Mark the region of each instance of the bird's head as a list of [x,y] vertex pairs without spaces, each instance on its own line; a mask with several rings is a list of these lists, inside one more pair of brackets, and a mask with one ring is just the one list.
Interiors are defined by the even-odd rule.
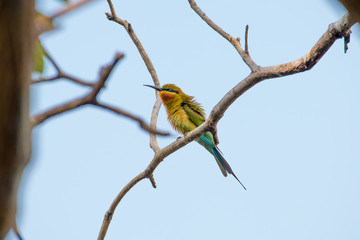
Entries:
[[184,94],[180,88],[173,84],[166,84],[161,87],[162,88],[150,85],[143,85],[145,86],[153,88],[160,93],[159,94],[159,95],[163,102],[166,103],[171,101],[172,100],[176,100],[181,101],[185,98],[187,98],[191,97],[185,94]]

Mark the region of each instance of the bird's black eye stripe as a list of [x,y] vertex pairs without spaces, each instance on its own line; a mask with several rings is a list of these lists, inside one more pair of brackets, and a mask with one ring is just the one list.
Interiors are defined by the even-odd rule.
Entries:
[[178,91],[172,90],[174,89],[167,88],[163,88],[162,90],[174,93],[178,94]]

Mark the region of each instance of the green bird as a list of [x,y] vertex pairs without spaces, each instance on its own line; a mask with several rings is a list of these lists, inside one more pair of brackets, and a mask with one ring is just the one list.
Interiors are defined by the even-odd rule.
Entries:
[[[206,119],[204,110],[200,104],[194,100],[194,97],[188,95],[183,92],[180,88],[173,84],[166,84],[160,88],[155,86],[147,85],[143,85],[145,86],[153,88],[158,91],[158,93],[166,109],[167,113],[168,120],[173,128],[177,131],[183,135],[193,130],[197,127],[204,123]],[[213,136],[210,132],[206,132],[206,133],[199,137],[196,141],[204,147],[214,156],[219,167],[222,173],[225,177],[229,174],[233,175],[236,179],[243,187],[246,190],[245,186],[241,182],[234,173],[229,165],[222,155],[221,151],[219,149],[215,144]]]

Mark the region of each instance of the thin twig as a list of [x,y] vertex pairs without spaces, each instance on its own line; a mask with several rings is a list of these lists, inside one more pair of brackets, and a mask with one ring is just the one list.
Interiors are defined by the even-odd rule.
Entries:
[[48,17],[51,19],[54,19],[65,14],[77,9],[83,5],[89,3],[93,1],[94,0],[81,0],[83,1],[78,1],[74,3],[72,3],[66,4],[66,7],[55,13]]
[[57,74],[56,76],[48,78],[44,78],[34,79],[31,81],[31,84],[36,84],[46,82],[50,82],[59,78],[59,77]]
[[246,25],[245,32],[245,52],[248,56],[249,55],[248,46],[248,35],[249,25]]
[[152,134],[166,136],[170,135],[169,134],[168,132],[157,131],[157,130],[150,127],[141,119],[127,112],[115,107],[104,104],[97,102],[92,102],[93,105],[96,106],[106,109],[122,116],[124,116],[131,119],[136,121],[139,123],[140,127]]
[[348,45],[350,42],[350,35],[352,31],[351,32],[350,28],[344,37],[344,53],[346,53],[348,49]]
[[41,43],[39,39],[38,42],[39,40],[39,44],[41,48],[44,53],[44,54],[50,61],[57,71],[59,73],[61,73],[61,71],[58,65],[49,53]]
[[[155,85],[160,87],[160,83],[155,69],[150,59],[141,42],[138,38],[133,29],[131,24],[125,20],[121,19],[115,15],[109,13],[105,13],[108,19],[117,23],[121,25],[125,28],[128,33],[128,34],[137,48],[149,72],[150,73]],[[108,0],[108,3],[111,4],[111,0]],[[109,5],[112,6],[112,12],[113,10],[113,5]]]
[[148,177],[154,189],[155,188],[157,187],[156,184],[155,180],[153,176],[153,174],[149,174],[151,175]]
[[64,73],[54,59],[49,53],[42,45],[43,44],[39,43],[44,54],[47,57],[54,67],[56,69],[57,73],[55,76],[48,78],[43,78],[35,79],[31,81],[31,84],[35,84],[52,81],[60,79],[66,79],[72,82],[85,86],[89,86],[93,87],[94,85],[94,83],[89,83]]
[[[111,15],[110,15],[112,19],[109,18],[109,15],[108,18],[110,20],[112,20],[116,18],[117,18],[117,17],[113,4],[111,0],[107,0],[111,13]],[[122,24],[121,24],[121,25],[125,26]]]
[[253,72],[259,69],[260,68],[242,48],[240,44],[240,41],[233,37],[216,24],[199,8],[194,0],[188,0],[192,9],[214,30],[231,43],[235,48],[240,55],[243,60],[251,70]]
[[94,85],[94,83],[89,83],[71,76],[64,73],[60,73],[62,74],[56,74],[58,75],[49,78],[45,78],[33,79],[31,82],[31,84],[36,84],[40,83],[49,82],[56,80],[63,79],[68,80],[74,83],[80,84],[80,85],[93,87]]
[[80,84],[80,85],[93,87],[96,83],[92,83],[86,82],[77,78],[62,72],[60,72],[59,75],[59,79],[63,79],[68,80],[74,83]]

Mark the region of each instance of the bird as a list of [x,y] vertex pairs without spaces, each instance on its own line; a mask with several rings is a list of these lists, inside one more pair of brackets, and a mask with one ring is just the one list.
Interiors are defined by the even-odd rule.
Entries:
[[[206,118],[204,109],[193,97],[186,94],[178,87],[173,84],[166,84],[160,87],[149,85],[143,85],[155,89],[158,93],[166,110],[168,120],[173,128],[178,132],[184,135],[193,130],[205,122]],[[222,173],[225,177],[229,174],[233,175],[235,178],[242,186],[246,191],[246,188],[243,184],[237,177],[215,143],[212,133],[208,131],[197,139],[195,140],[213,155]]]

